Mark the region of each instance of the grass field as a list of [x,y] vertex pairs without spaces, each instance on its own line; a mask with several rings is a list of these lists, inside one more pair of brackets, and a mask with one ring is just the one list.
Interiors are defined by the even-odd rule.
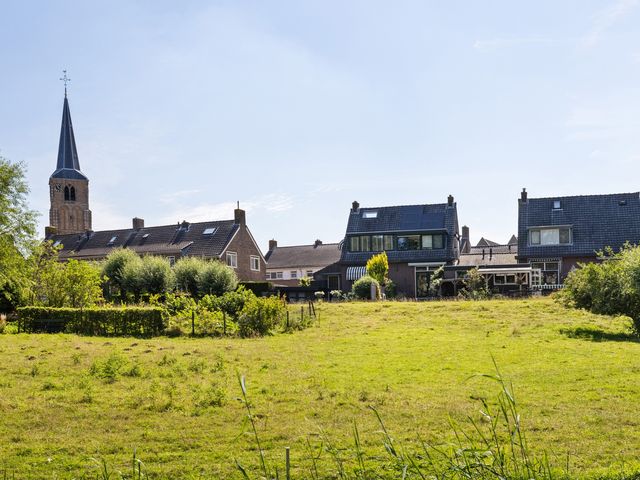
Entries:
[[[283,464],[284,447],[290,445],[294,478],[302,478],[310,468],[305,444],[318,442],[320,430],[338,445],[352,444],[353,423],[356,419],[367,456],[384,456],[378,425],[368,405],[374,405],[397,440],[411,449],[418,436],[438,444],[453,439],[448,417],[466,424],[467,418],[480,419],[478,397],[494,398],[498,388],[489,380],[469,377],[478,372],[494,373],[492,357],[514,385],[532,451],[548,453],[552,463],[564,468],[568,459],[570,476],[591,476],[635,470],[640,443],[640,346],[629,333],[629,319],[603,317],[562,308],[547,298],[516,301],[322,304],[319,308],[319,324],[304,331],[258,339],[170,339],[96,338],[67,335],[0,334],[0,467],[19,478],[74,478],[97,470],[92,459],[102,459],[115,468],[126,469],[134,449],[152,478],[237,478],[235,459],[254,470],[259,462],[245,419],[236,372],[246,376],[248,392],[268,461]],[[321,469],[332,461],[327,454],[319,458]]]

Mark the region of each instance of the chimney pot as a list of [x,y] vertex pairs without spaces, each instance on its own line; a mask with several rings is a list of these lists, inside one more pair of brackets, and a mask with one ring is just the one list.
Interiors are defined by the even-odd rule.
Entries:
[[358,201],[353,201],[352,204],[352,212],[356,212],[360,209],[359,208],[360,205]]
[[454,197],[451,195],[449,195],[447,200],[448,206],[453,206],[454,201]]
[[144,219],[136,217],[135,216],[132,220],[132,226],[134,230],[138,230],[144,228]]
[[316,239],[314,243],[314,247],[316,247],[316,248],[321,245],[322,245],[322,241],[320,239]]
[[521,201],[523,202],[527,202],[528,195],[526,189],[527,188],[523,188],[521,194]]
[[270,241],[269,239],[269,251],[271,251],[275,250],[276,247],[277,249],[277,242],[275,239],[271,239]]
[[246,214],[244,210],[237,207],[234,211],[234,222],[239,225],[245,226],[246,224]]

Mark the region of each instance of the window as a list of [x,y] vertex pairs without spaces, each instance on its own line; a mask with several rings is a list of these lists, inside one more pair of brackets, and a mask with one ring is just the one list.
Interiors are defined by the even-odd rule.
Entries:
[[143,234],[142,238],[145,239],[147,239],[149,237],[149,233],[144,233],[146,234]]
[[226,255],[226,261],[227,265],[233,268],[237,268],[237,253],[233,252],[227,252]]
[[250,256],[250,267],[252,271],[259,271],[260,269],[260,258],[257,256]]
[[275,272],[275,278],[278,279],[282,279],[283,277],[283,272]]
[[70,187],[66,186],[64,188],[64,199],[65,201],[69,201],[70,199],[70,193],[69,188]]
[[294,271],[290,271],[290,278],[293,279],[297,279],[297,272],[295,269]]
[[561,204],[560,200],[555,200],[553,203],[553,209],[561,209]]
[[360,237],[355,236],[350,238],[350,251],[352,252],[356,252],[360,251]]
[[361,251],[366,252],[371,251],[370,244],[370,237],[368,236],[361,236],[360,239],[360,245]]
[[397,239],[397,246],[398,250],[420,250],[420,235],[408,235],[406,236],[399,236]]
[[108,245],[112,245],[116,242],[117,238],[117,236],[114,236],[109,240]]
[[550,228],[532,229],[529,233],[530,245],[557,245],[570,244],[572,240],[571,237],[571,229],[568,227],[561,227],[557,228]]
[[173,256],[169,256],[168,258],[167,256],[170,265],[173,266],[175,263],[175,257]]
[[203,231],[203,235],[211,235],[215,233],[216,229],[216,227],[208,227]]
[[364,211],[363,214],[363,218],[367,219],[376,218],[377,218],[377,216],[378,212],[374,210],[370,210],[368,211]]
[[391,235],[384,235],[384,250],[394,250],[394,237]]
[[70,199],[71,201],[75,201],[76,200],[75,189],[72,185],[70,188]]
[[371,238],[371,243],[372,251],[378,252],[384,250],[383,235],[373,235]]
[[311,270],[307,270],[306,273],[306,277],[308,277],[312,279],[313,279],[313,271]]
[[559,284],[560,274],[560,262],[557,260],[543,260],[545,261],[531,262],[532,269],[539,270],[541,271],[541,280],[540,278],[542,284],[555,285]]

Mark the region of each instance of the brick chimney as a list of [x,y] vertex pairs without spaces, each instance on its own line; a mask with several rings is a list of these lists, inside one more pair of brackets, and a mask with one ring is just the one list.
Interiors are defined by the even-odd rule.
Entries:
[[351,211],[355,213],[356,212],[359,210],[359,206],[360,206],[359,202],[355,201],[352,202],[352,207]]
[[244,226],[246,225],[246,214],[244,210],[239,208],[239,205],[234,211],[234,220],[235,224],[241,225]]
[[526,189],[527,188],[523,188],[521,193],[521,197],[520,198],[521,202],[526,203],[528,200],[528,195]]
[[276,249],[277,247],[277,242],[275,239],[271,239],[270,241],[269,239],[269,251],[272,251]]
[[463,248],[462,253],[469,253],[470,251],[471,244],[470,243],[470,231],[468,226],[464,225],[463,227],[462,225],[461,243],[463,244]]
[[144,228],[144,219],[136,217],[135,216],[132,220],[132,226],[134,230],[139,230],[143,228]]
[[447,205],[450,207],[452,207],[454,202],[454,197],[451,195],[449,195],[447,199]]
[[320,239],[316,239],[314,243],[314,248],[316,248],[321,245],[322,245],[322,241]]

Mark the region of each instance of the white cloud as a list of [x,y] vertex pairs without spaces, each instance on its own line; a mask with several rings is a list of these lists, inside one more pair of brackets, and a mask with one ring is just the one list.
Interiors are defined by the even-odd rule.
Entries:
[[594,16],[594,20],[592,28],[582,40],[583,46],[592,47],[598,44],[604,34],[609,29],[619,20],[629,13],[637,4],[639,0],[618,0],[617,2],[607,8],[600,11]]

